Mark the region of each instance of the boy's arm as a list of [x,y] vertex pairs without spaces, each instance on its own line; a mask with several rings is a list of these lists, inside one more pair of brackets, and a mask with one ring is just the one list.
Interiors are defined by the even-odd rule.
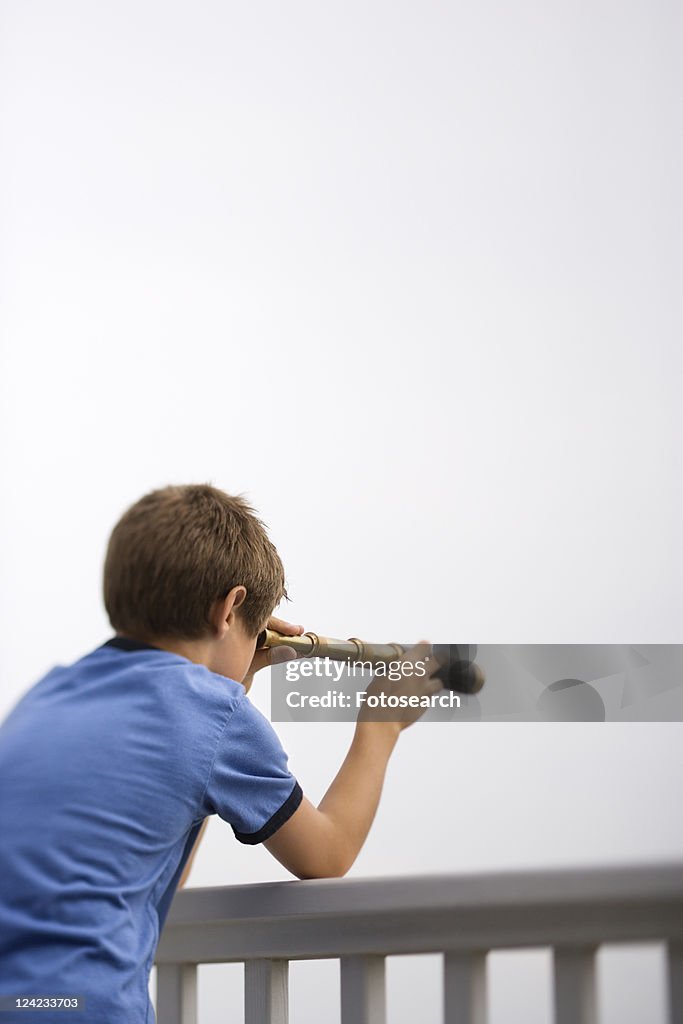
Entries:
[[305,796],[294,814],[264,845],[286,868],[299,878],[339,877],[347,873],[363,845],[375,816],[389,759],[399,735],[399,727],[393,723],[358,723],[350,749],[337,775],[317,809]]
[[[401,731],[422,715],[425,709],[409,708],[401,712],[402,721],[376,721],[361,713],[348,754],[318,808],[305,798],[295,813],[264,845],[286,868],[299,878],[340,877],[349,870],[361,849],[374,819],[381,793],[387,765]],[[428,676],[404,676],[394,685],[383,679],[374,681],[367,690],[382,690],[397,694],[420,695],[435,693],[441,689],[441,683]],[[410,661],[417,661],[430,651],[426,643],[410,651]]]
[[194,859],[209,820],[207,816],[203,822],[184,868],[176,889],[182,888],[185,884],[189,875]]

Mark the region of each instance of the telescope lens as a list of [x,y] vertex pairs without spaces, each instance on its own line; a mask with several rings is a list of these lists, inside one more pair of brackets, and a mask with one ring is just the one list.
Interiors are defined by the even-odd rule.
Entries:
[[440,667],[434,676],[441,681],[445,689],[465,694],[474,694],[481,690],[484,683],[484,675],[474,662],[477,652],[477,645],[434,645],[433,650]]

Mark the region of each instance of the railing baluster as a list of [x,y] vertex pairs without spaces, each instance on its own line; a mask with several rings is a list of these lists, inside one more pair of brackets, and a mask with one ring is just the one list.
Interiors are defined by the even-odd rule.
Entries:
[[443,984],[444,1006],[444,1024],[487,1024],[486,954],[482,952],[463,953],[447,952],[444,956],[444,977]]
[[668,973],[667,977],[669,1002],[668,1013],[668,1024],[683,1024],[683,942],[670,942],[667,949]]
[[595,961],[596,947],[563,947],[554,949],[554,1024],[597,1024],[597,999]]
[[245,962],[245,1024],[288,1024],[289,1016],[288,981],[288,972],[289,964],[287,960],[276,960],[256,959]]
[[157,968],[157,994],[156,1017],[159,1024],[197,1024],[197,977],[196,966],[192,964],[159,964]]
[[386,1024],[385,958],[381,956],[375,955],[343,956],[340,961],[341,1003],[341,1024]]

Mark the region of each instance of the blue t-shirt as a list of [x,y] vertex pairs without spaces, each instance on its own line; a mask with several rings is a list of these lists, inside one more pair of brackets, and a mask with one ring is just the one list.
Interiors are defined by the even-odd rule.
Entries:
[[250,702],[243,686],[181,656],[117,636],[68,667],[55,667],[25,695],[0,728],[0,996],[77,995],[85,998],[85,1012],[20,1011],[0,1014],[0,1021],[80,1021],[89,1024],[146,1024],[155,1018],[148,996],[149,975],[160,932],[181,874],[204,818],[215,813],[230,824],[241,843],[258,843],[270,837],[298,809],[303,793],[287,765],[287,757],[269,721]]

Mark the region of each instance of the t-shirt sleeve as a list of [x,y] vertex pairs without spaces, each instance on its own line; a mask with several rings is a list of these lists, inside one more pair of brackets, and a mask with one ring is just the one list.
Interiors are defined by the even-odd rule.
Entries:
[[245,696],[231,714],[221,736],[207,783],[205,797],[208,813],[216,813],[232,827],[237,839],[245,844],[258,844],[271,837],[294,813],[302,801],[303,793],[295,777],[288,769],[288,759],[279,739],[268,719]]

